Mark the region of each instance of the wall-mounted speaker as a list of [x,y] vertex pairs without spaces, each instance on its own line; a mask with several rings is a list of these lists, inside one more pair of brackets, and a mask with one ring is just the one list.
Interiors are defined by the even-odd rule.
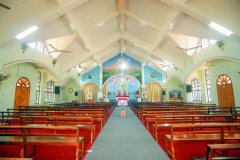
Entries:
[[162,90],[162,95],[166,95],[166,91],[164,90]]
[[192,85],[186,85],[186,92],[192,92]]
[[74,95],[77,97],[78,95],[78,91],[75,91]]
[[60,86],[55,86],[54,94],[55,93],[56,94],[60,94]]

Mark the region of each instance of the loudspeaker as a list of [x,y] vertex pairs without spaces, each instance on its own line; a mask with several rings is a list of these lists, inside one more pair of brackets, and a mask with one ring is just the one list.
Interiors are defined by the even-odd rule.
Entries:
[[54,94],[55,93],[56,94],[60,94],[60,86],[55,86]]
[[166,95],[166,91],[164,90],[162,90],[162,95]]
[[78,91],[75,91],[74,95],[75,93],[75,96],[78,96]]
[[186,92],[192,92],[192,85],[186,85]]

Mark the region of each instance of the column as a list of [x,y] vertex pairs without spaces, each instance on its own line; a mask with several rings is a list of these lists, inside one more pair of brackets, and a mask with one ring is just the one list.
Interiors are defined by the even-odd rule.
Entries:
[[43,104],[41,105],[45,104],[45,90],[47,82],[46,81],[47,77],[47,73],[45,72],[41,72],[41,82],[40,87],[41,85],[40,90],[40,104]]

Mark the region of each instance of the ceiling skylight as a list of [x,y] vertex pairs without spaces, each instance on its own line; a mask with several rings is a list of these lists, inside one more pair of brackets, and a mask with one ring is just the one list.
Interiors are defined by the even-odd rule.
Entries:
[[17,35],[16,38],[19,39],[19,40],[24,38],[38,29],[38,27],[37,26],[33,26],[31,27]]
[[212,21],[209,25],[209,26],[218,31],[228,36],[231,36],[229,35],[233,34],[233,32],[218,24],[213,22]]
[[181,50],[189,56],[191,56],[207,48],[212,44],[217,42],[217,40],[205,39],[203,39],[198,37],[194,37],[182,34],[174,33],[168,33],[171,38],[175,41],[178,46],[175,47]]

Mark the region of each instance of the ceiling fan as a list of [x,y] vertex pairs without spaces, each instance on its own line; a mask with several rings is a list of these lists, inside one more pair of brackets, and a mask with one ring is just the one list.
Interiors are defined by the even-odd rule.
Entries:
[[192,50],[203,46],[200,46],[202,45],[198,46],[197,46],[189,48],[175,47],[182,50],[186,52],[187,51]]
[[47,44],[53,49],[55,50],[48,52],[51,53],[58,52],[67,53],[71,53],[71,51],[64,50],[60,50],[55,47],[51,44]]
[[86,69],[88,68],[84,67],[80,64],[75,66],[77,67],[75,68],[79,68]]
[[8,6],[4,4],[0,3],[0,6],[6,9],[10,10],[11,8]]

